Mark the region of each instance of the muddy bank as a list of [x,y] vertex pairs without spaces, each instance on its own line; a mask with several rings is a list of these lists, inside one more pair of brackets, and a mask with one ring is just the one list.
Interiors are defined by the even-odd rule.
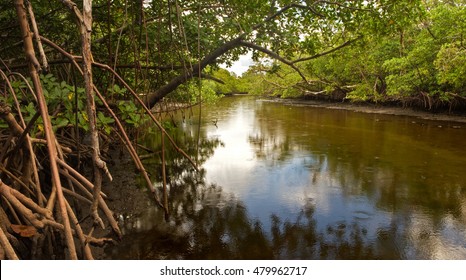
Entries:
[[[113,178],[113,181],[104,180],[102,187],[102,191],[108,196],[107,203],[109,207],[113,212],[116,219],[123,234],[123,240],[128,226],[131,227],[131,221],[149,207],[157,207],[155,203],[151,198],[145,184],[138,182],[140,176],[133,161],[123,146],[117,145],[111,145],[109,152],[109,159],[108,166]],[[109,247],[118,246],[122,241],[116,241],[114,245],[108,244],[103,247],[93,247],[93,254],[96,259],[108,259],[105,252]]]
[[382,114],[402,116],[412,116],[420,119],[453,122],[466,123],[466,113],[436,113],[425,111],[409,108],[405,108],[393,106],[380,105],[367,103],[364,104],[360,103],[334,102],[330,102],[310,100],[288,99],[264,99],[265,102],[276,102],[300,106],[318,107],[331,109],[348,110],[358,112],[376,114]]

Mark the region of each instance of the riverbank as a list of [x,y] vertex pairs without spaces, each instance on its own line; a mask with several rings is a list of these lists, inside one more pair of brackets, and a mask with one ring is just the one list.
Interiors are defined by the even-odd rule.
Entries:
[[420,119],[451,122],[466,123],[466,114],[438,112],[430,112],[417,109],[400,107],[387,105],[382,105],[367,103],[332,102],[298,99],[264,99],[261,101],[270,102],[275,102],[299,106],[317,107],[331,109],[346,110],[365,113],[376,114],[381,114],[403,116],[412,116]]
[[108,163],[108,167],[113,177],[113,181],[104,180],[102,186],[102,190],[108,197],[107,204],[112,211],[118,222],[121,231],[123,235],[123,239],[115,242],[115,244],[107,244],[103,247],[93,247],[93,252],[94,258],[100,260],[109,258],[106,251],[121,245],[124,241],[126,232],[133,227],[133,221],[149,207],[158,207],[150,196],[145,185],[141,185],[138,181],[139,174],[133,161],[124,148],[116,145],[111,145],[109,152],[110,159]]

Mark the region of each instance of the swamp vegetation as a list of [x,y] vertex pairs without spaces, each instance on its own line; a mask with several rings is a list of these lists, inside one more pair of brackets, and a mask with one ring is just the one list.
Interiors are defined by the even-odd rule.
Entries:
[[[68,259],[94,259],[93,248],[117,241],[123,236],[116,215],[106,204],[113,194],[101,192],[102,182],[112,182],[112,171],[107,167],[109,146],[120,145],[132,160],[157,207],[163,210],[165,219],[170,220],[170,201],[166,172],[166,146],[170,146],[196,172],[199,168],[199,154],[191,158],[168,132],[174,123],[161,116],[171,116],[172,111],[216,101],[222,94],[245,93],[290,98],[314,98],[338,101],[358,101],[420,107],[429,110],[462,110],[466,102],[466,52],[464,44],[466,2],[461,0],[390,1],[386,0],[323,1],[263,0],[252,1],[232,0],[178,0],[144,1],[110,0],[54,1],[0,0],[0,204],[0,258],[16,259],[45,258]],[[220,65],[230,65],[248,52],[256,63],[240,77],[221,69]],[[151,130],[159,133],[162,141],[159,150],[153,150],[139,143],[141,133]],[[160,157],[161,163],[156,172],[148,173],[142,159],[149,155]],[[194,150],[203,152],[198,141]],[[159,177],[161,184],[154,183]]]

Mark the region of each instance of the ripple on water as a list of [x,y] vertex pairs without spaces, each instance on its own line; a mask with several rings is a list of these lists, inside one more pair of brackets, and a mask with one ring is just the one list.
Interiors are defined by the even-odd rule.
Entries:
[[355,211],[353,212],[353,216],[355,219],[364,220],[371,218],[372,214],[366,211],[360,210],[359,211]]

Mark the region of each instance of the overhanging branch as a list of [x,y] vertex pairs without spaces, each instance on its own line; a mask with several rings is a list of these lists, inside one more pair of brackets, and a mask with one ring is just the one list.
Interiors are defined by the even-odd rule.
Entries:
[[362,38],[362,36],[359,36],[359,37],[352,39],[330,50],[308,57],[297,59],[291,62],[291,63],[295,64],[297,63],[306,61],[318,58],[319,57],[324,56],[328,54],[332,53],[345,47],[349,45]]
[[294,65],[294,63],[282,57],[278,54],[268,49],[255,44],[249,42],[241,41],[240,44],[245,47],[251,48],[264,53],[277,60],[289,66],[299,74],[303,80],[307,82],[307,80],[303,73]]
[[[307,80],[298,68],[294,65],[295,63],[311,59],[330,53],[350,44],[352,42],[348,42],[334,49],[312,57],[295,61],[289,61],[281,57],[277,54],[267,49],[257,45],[243,41],[250,34],[281,15],[291,9],[295,9],[306,10],[318,16],[322,16],[315,9],[316,6],[324,1],[316,1],[311,5],[291,4],[283,7],[274,13],[266,17],[260,22],[252,26],[252,28],[247,32],[242,32],[229,41],[218,47],[189,69],[186,69],[179,75],[153,93],[148,95],[145,101],[148,106],[152,107],[160,100],[179,86],[188,80],[200,75],[199,74],[206,66],[215,62],[217,58],[231,50],[242,46],[256,49],[267,54],[276,59],[288,65],[298,72],[305,82]],[[326,4],[335,4],[330,2]]]

